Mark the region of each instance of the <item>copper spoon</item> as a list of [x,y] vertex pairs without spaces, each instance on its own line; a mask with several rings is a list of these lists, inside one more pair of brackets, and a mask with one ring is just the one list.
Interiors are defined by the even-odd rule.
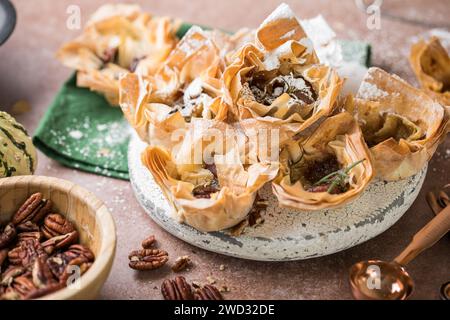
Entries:
[[392,262],[388,262],[379,260],[371,260],[359,262],[353,265],[350,270],[350,282],[352,293],[355,299],[362,300],[403,300],[408,298],[412,292],[415,284],[405,269],[406,265],[423,251],[429,248],[450,230],[450,206],[447,206],[426,225],[420,231],[416,233],[409,245]]

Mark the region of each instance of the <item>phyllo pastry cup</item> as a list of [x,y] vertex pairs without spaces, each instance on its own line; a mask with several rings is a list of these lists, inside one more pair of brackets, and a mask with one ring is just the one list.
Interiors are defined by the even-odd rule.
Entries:
[[273,191],[282,206],[289,207],[304,211],[311,211],[338,207],[355,199],[362,193],[374,176],[370,153],[368,149],[356,120],[348,112],[342,112],[325,120],[314,132],[310,137],[300,141],[292,141],[281,151],[280,158],[281,167],[279,175],[272,184]]
[[82,34],[74,40],[63,45],[57,52],[57,58],[66,66],[77,70],[77,86],[86,87],[103,94],[111,105],[118,106],[119,94],[119,76],[125,73],[138,70],[145,74],[154,72],[162,61],[166,59],[178,40],[175,34],[179,24],[165,17],[154,17],[147,13],[142,12],[137,5],[106,5],[99,8],[93,15],[87,24]]
[[[201,231],[217,231],[231,227],[244,220],[252,208],[258,191],[265,183],[276,177],[278,170],[278,162],[257,163],[249,165],[242,162],[240,152],[236,146],[221,154],[220,149],[215,149],[208,161],[204,159],[198,162],[193,161],[186,153],[205,143],[197,141],[184,142],[178,151],[170,153],[167,149],[155,146],[150,146],[142,153],[142,162],[149,170],[170,204],[177,219]],[[200,150],[204,152],[206,147],[212,148],[210,144],[202,146]],[[183,141],[189,141],[188,137]]]
[[216,44],[216,40],[224,45],[224,36],[219,37],[215,31],[205,31],[198,27],[194,26],[187,32],[155,74],[151,76],[145,76],[129,73],[120,79],[120,105],[126,117],[142,139],[152,145],[161,145],[168,146],[167,142],[174,130],[185,127],[193,118],[224,120],[228,109],[222,98],[222,86],[220,81],[224,68],[224,53]]
[[420,40],[419,42],[412,46],[410,56],[410,63],[423,89],[438,100],[443,105],[450,106],[450,58],[448,53],[442,45],[437,37],[433,37],[428,41]]
[[370,68],[364,78],[355,100],[355,116],[360,124],[366,141],[372,153],[376,172],[383,179],[389,181],[402,179],[417,174],[433,155],[438,145],[445,137],[448,130],[448,114],[440,104],[424,92],[411,86],[397,76],[389,74],[378,68]]
[[299,22],[287,5],[283,4],[279,7],[261,24],[256,33],[256,41],[243,46],[237,53],[233,61],[226,69],[224,75],[224,84],[226,88],[228,102],[232,107],[233,115],[240,120],[253,118],[269,125],[275,124],[285,131],[293,135],[307,128],[320,119],[330,114],[333,110],[335,102],[343,83],[336,71],[327,66],[320,64],[313,48],[312,42],[307,37]]

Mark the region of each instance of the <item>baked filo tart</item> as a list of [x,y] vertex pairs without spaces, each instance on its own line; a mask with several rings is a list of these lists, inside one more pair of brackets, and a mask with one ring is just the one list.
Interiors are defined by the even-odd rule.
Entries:
[[[267,182],[275,178],[278,172],[278,162],[255,163],[250,165],[243,163],[237,146],[230,148],[225,152],[220,152],[219,148],[215,148],[209,159],[199,159],[202,161],[195,161],[187,155],[187,150],[192,150],[202,142],[196,141],[188,141],[177,152],[170,152],[166,149],[156,146],[149,146],[142,154],[142,162],[149,170],[173,209],[174,214],[178,221],[183,222],[201,231],[217,231],[231,227],[242,221],[248,214],[253,207],[257,191]],[[207,148],[211,148],[211,144],[205,144],[200,149],[203,153]]]
[[300,141],[292,141],[281,151],[280,158],[281,167],[279,175],[272,184],[273,191],[282,206],[289,207],[304,211],[311,211],[338,207],[355,199],[362,193],[374,176],[370,153],[357,122],[348,112],[342,112],[325,120],[314,132],[310,137]]
[[222,87],[220,79],[224,69],[224,53],[215,42],[225,43],[224,36],[215,31],[205,31],[194,25],[180,41],[154,75],[147,77],[131,73],[124,76],[120,81],[120,105],[127,119],[136,130],[142,139],[152,145],[163,145],[167,147],[170,142],[173,131],[182,128],[194,118],[223,120],[226,115],[226,106],[222,99]]
[[421,87],[434,97],[443,105],[450,106],[450,56],[437,37],[432,37],[429,41],[421,40],[412,46],[410,56],[410,63],[421,85]]
[[63,45],[57,52],[57,58],[66,66],[77,70],[77,86],[86,87],[103,94],[111,105],[117,106],[119,101],[119,77],[123,74],[136,71],[145,74],[154,72],[162,61],[166,59],[178,40],[175,34],[179,24],[166,17],[154,17],[148,13],[142,12],[139,6],[135,5],[115,4],[109,4],[101,7],[96,11],[88,22],[82,34],[74,40]]
[[325,65],[320,64],[312,45],[294,14],[286,4],[282,4],[263,22],[256,32],[256,41],[245,45],[237,52],[233,61],[227,68],[224,74],[224,84],[226,88],[228,102],[232,107],[233,114],[240,120],[252,118],[269,125],[275,124],[288,133],[295,134],[307,128],[320,119],[331,114],[343,83],[336,71]]
[[445,108],[424,92],[411,86],[397,76],[389,74],[378,68],[370,68],[362,82],[355,100],[355,115],[362,129],[364,136],[373,156],[374,164],[377,174],[383,179],[389,181],[402,179],[418,173],[433,155],[438,145],[445,137],[448,130],[448,113],[445,112]]

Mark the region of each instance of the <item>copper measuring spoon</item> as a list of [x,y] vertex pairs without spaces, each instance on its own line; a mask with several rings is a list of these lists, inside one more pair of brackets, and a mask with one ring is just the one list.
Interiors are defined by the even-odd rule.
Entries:
[[412,292],[414,287],[414,283],[412,279],[405,269],[405,266],[422,252],[432,246],[450,230],[450,206],[447,206],[426,225],[420,231],[416,233],[409,245],[392,262],[388,262],[379,260],[371,260],[359,262],[353,265],[350,270],[350,282],[352,293],[355,299],[364,300],[403,300],[408,298]]

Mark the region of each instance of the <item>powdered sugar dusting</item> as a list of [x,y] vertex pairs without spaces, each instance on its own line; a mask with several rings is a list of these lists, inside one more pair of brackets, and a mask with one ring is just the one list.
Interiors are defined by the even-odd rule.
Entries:
[[[203,46],[206,45],[209,38],[199,26],[194,25],[188,30],[183,38],[180,42],[178,46],[178,49],[186,53],[186,55],[190,56]],[[194,34],[197,33],[201,34],[204,38],[202,41],[193,38],[192,35]]]
[[279,38],[281,39],[282,39],[282,40],[291,38],[295,33],[295,30],[290,30],[292,31],[289,31]]
[[264,20],[260,27],[266,26],[267,25],[275,21],[282,19],[287,19],[296,18],[295,15],[291,9],[286,3],[282,3]]
[[363,81],[359,89],[358,93],[358,97],[364,99],[375,99],[384,97],[388,96],[388,93],[378,88],[376,85],[369,82]]
[[[272,70],[278,68],[280,65],[280,60],[282,60],[284,56],[290,54],[292,51],[292,44],[293,40],[289,40],[279,47],[271,51],[266,53],[264,59],[264,65],[267,70]],[[311,40],[304,38],[299,41],[299,43],[307,48],[306,54],[311,54],[313,51],[313,46]]]
[[78,140],[82,138],[83,137],[83,133],[81,131],[77,130],[73,130],[69,132],[69,136],[73,138],[74,139]]

